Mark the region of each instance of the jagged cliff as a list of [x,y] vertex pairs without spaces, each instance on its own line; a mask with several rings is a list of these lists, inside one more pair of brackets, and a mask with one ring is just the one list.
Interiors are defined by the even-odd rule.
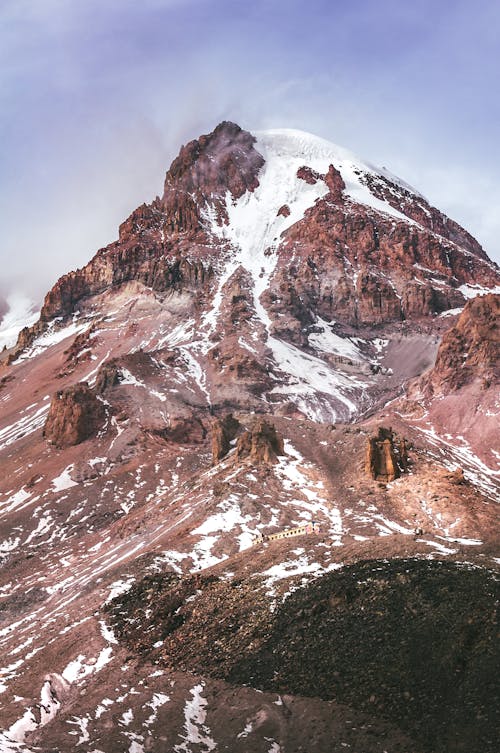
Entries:
[[466,386],[477,380],[486,389],[500,380],[500,330],[499,326],[500,310],[500,295],[488,294],[469,301],[453,327],[445,333],[442,339],[432,371],[421,380],[421,388],[427,396],[442,395]]

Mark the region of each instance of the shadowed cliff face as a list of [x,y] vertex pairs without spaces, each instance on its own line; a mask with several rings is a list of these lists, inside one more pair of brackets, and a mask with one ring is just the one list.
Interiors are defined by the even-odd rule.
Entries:
[[500,375],[500,331],[499,327],[500,309],[500,295],[489,294],[479,297],[468,302],[455,325],[443,337],[433,369],[423,380],[422,387],[428,395],[438,395],[458,390],[476,380],[481,381],[485,388],[498,382]]

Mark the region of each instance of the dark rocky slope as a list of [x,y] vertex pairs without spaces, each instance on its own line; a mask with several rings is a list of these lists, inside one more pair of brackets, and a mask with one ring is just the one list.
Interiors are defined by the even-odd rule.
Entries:
[[[271,613],[268,598],[258,579],[230,581],[198,575],[181,581],[173,575],[145,578],[126,595],[115,600],[108,608],[116,633],[131,651],[165,664],[269,691],[338,701],[366,713],[373,713],[405,731],[419,748],[434,753],[493,753],[496,749],[499,717],[497,672],[500,658],[496,639],[499,586],[494,575],[483,570],[438,561],[396,560],[364,561],[325,576],[295,591]],[[152,647],[157,641],[164,642],[159,650]]]

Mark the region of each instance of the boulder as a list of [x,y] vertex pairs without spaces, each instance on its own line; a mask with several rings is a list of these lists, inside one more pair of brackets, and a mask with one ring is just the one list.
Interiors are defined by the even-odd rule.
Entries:
[[87,383],[79,383],[57,392],[53,397],[43,431],[43,435],[48,442],[60,448],[76,445],[97,434],[99,430],[103,428],[106,418],[105,406],[102,401],[98,399]]

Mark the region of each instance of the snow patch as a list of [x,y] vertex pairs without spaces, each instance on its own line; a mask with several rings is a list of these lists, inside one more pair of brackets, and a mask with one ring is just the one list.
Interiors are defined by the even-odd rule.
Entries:
[[13,362],[16,365],[39,355],[49,348],[59,343],[72,336],[79,334],[88,327],[88,323],[78,323],[75,315],[72,323],[58,329],[55,327],[61,319],[56,319],[50,322],[46,332],[34,340],[31,346],[24,350],[22,354]]
[[53,491],[58,492],[70,488],[78,484],[70,477],[71,470],[72,472],[74,466],[71,464],[63,470],[61,474],[57,477],[52,480]]
[[185,722],[184,727],[185,735],[179,734],[183,741],[181,744],[174,746],[175,753],[191,753],[191,744],[203,746],[205,753],[216,749],[216,744],[211,736],[210,731],[206,723],[206,711],[207,701],[202,694],[204,683],[200,683],[191,689],[192,698],[186,701],[184,710]]
[[466,299],[471,299],[477,296],[485,295],[489,293],[500,294],[500,286],[494,286],[490,288],[487,288],[478,284],[464,284],[460,286],[459,285],[458,289]]
[[323,352],[340,356],[357,362],[365,360],[362,353],[352,340],[340,336],[335,333],[332,328],[332,323],[327,322],[318,316],[315,322],[324,330],[321,332],[313,333],[308,336],[309,344],[314,348]]

